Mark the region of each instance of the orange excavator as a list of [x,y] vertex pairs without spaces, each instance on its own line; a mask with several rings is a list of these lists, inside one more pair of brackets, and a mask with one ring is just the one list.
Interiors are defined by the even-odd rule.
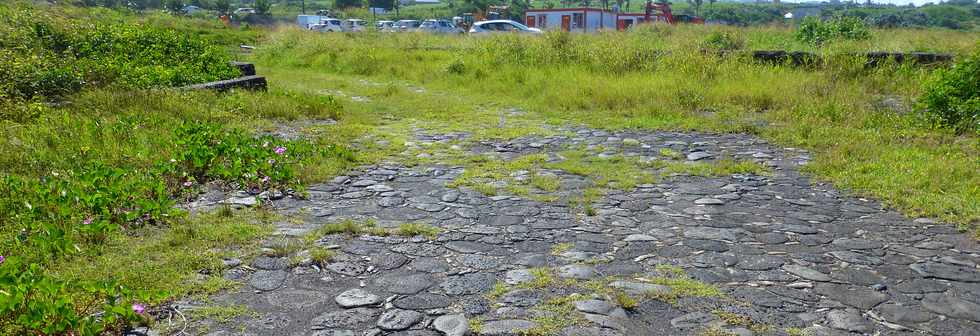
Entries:
[[679,22],[683,23],[704,24],[704,19],[698,16],[684,15],[673,15],[669,2],[655,2],[648,0],[645,7],[645,22],[654,22],[659,21],[671,24],[675,24]]
[[486,10],[479,10],[475,13],[464,13],[453,23],[467,31],[472,26],[474,22],[480,21],[501,19],[503,16],[502,14],[508,12],[510,6],[501,6],[489,5]]

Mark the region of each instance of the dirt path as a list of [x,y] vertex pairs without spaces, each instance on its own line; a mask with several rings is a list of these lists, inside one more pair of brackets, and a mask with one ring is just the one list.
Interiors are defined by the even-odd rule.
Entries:
[[[244,282],[241,290],[214,298],[211,305],[244,305],[255,314],[242,314],[222,323],[205,319],[185,330],[189,334],[226,335],[515,335],[523,332],[545,335],[798,335],[877,334],[977,335],[980,330],[980,246],[951,226],[907,218],[872,201],[853,197],[801,175],[797,168],[808,159],[805,152],[773,148],[752,136],[669,133],[613,133],[584,129],[564,129],[556,136],[470,144],[462,149],[506,160],[533,153],[547,153],[549,163],[563,160],[557,153],[564,148],[582,148],[596,157],[621,156],[643,161],[658,159],[670,151],[680,154],[678,161],[710,162],[721,157],[756,161],[771,167],[772,174],[711,177],[675,176],[625,190],[606,189],[587,212],[568,203],[597,181],[556,169],[511,172],[506,181],[522,181],[535,174],[559,179],[558,199],[543,199],[544,193],[485,195],[472,189],[446,187],[466,170],[463,166],[425,165],[410,167],[395,165],[369,166],[325,184],[310,186],[308,200],[285,198],[273,201],[272,208],[302,220],[284,221],[268,247],[283,239],[304,237],[325,224],[350,219],[376,222],[378,227],[394,227],[406,223],[426,223],[441,229],[436,238],[335,234],[319,236],[315,244],[336,252],[332,260],[319,267],[300,251],[284,257],[261,257],[238,266],[233,260],[224,276]],[[467,135],[417,135],[416,146],[436,148]]]

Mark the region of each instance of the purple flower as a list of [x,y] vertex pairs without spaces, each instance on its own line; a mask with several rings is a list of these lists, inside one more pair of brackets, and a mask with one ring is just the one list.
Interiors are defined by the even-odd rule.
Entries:
[[285,147],[279,146],[275,148],[274,151],[276,154],[281,155],[285,153],[287,149]]
[[3,264],[4,260],[5,262],[5,257],[1,255],[0,256],[0,264]]
[[84,220],[83,220],[82,224],[84,225],[88,225],[92,223],[94,219],[90,216],[91,217],[88,217]]
[[270,177],[268,176],[264,176],[261,181],[264,183],[266,183],[270,181]]
[[276,162],[276,160],[275,159],[271,159],[269,160],[268,161],[268,162],[271,166],[271,164],[275,164]]
[[142,314],[145,312],[145,308],[142,304],[134,303],[132,306],[133,311],[137,314]]

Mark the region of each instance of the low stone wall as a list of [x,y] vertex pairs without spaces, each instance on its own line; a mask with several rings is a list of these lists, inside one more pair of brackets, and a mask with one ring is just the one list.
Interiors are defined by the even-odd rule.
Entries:
[[[914,52],[910,53],[884,52],[868,52],[864,53],[851,53],[841,54],[838,56],[864,57],[866,60],[865,66],[877,66],[889,61],[893,61],[899,63],[910,63],[922,65],[951,62],[953,58],[952,54],[929,53]],[[776,50],[772,51],[761,50],[752,52],[752,56],[756,61],[768,63],[790,64],[798,66],[803,65],[817,65],[823,63],[824,57],[818,54],[810,52]]]
[[244,76],[228,80],[218,81],[191,85],[183,88],[187,89],[196,90],[204,89],[222,91],[233,89],[260,90],[266,90],[267,84],[265,77],[259,76]]
[[198,90],[206,89],[211,90],[224,91],[232,89],[259,90],[267,90],[267,80],[262,76],[257,76],[254,64],[245,62],[231,62],[231,65],[237,67],[242,77],[231,79],[190,85],[183,87],[183,89]]

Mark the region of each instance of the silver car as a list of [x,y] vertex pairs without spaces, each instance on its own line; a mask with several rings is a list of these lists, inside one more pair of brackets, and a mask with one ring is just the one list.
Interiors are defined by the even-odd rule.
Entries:
[[415,31],[421,24],[421,22],[417,20],[398,20],[394,25],[397,31]]
[[505,33],[509,32],[516,33],[541,34],[542,32],[540,29],[528,27],[520,23],[510,20],[490,20],[486,21],[480,21],[474,23],[469,32],[472,34]]
[[425,20],[419,27],[416,31],[423,32],[433,33],[450,34],[454,34],[463,33],[462,29],[458,28],[451,22],[447,20]]

